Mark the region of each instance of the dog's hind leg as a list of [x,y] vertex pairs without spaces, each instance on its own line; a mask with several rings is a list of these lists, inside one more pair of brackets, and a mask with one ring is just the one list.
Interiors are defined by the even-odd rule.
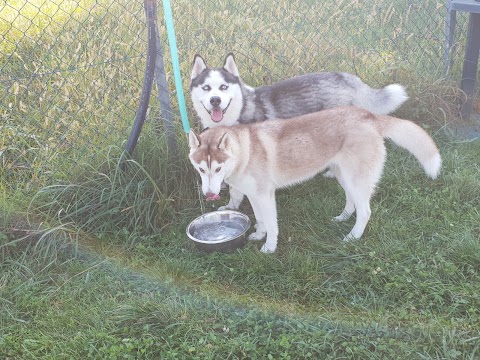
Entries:
[[348,241],[360,239],[363,234],[371,215],[370,200],[371,196],[373,193],[373,189],[370,191],[362,186],[357,187],[353,187],[346,191],[351,191],[352,196],[352,200],[355,205],[356,215],[356,221],[354,226],[348,235],[345,236],[343,240]]
[[330,170],[329,170],[332,174],[338,181],[344,190],[346,199],[346,203],[344,209],[341,214],[333,218],[332,221],[339,222],[343,221],[347,221],[355,211],[354,203],[351,196],[347,190],[343,177],[340,170],[337,166],[332,166]]
[[333,219],[341,218],[352,213],[352,204],[356,213],[356,222],[349,234],[344,237],[343,241],[350,241],[359,239],[361,237],[370,218],[371,213],[370,204],[370,199],[373,193],[373,186],[355,180],[344,173],[341,173],[341,177],[337,176],[337,178],[344,189],[346,195],[347,201],[345,208],[341,215]]
[[343,241],[348,241],[360,239],[363,234],[371,215],[370,200],[374,192],[377,183],[381,176],[385,155],[385,147],[379,146],[371,156],[370,162],[362,161],[362,158],[356,159],[354,168],[345,166],[341,169],[337,178],[345,191],[347,199],[346,210],[349,211],[348,206],[354,205],[356,214],[356,222],[349,234],[344,237]]
[[233,210],[237,210],[242,202],[244,197],[244,194],[238,190],[230,186],[230,190],[229,192],[230,198],[228,204],[219,208],[218,210],[225,210],[229,209]]

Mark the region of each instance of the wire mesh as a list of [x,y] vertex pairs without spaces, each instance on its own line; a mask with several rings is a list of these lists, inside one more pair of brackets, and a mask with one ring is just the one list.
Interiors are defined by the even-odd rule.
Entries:
[[[23,186],[42,177],[63,176],[74,169],[76,163],[94,156],[98,149],[112,144],[121,148],[128,136],[140,98],[147,46],[147,29],[143,0],[11,0],[0,3],[0,175],[8,182],[20,182]],[[225,55],[231,51],[235,53],[242,78],[254,87],[302,73],[325,71],[344,71],[355,73],[373,87],[413,77],[419,82],[434,82],[445,77],[443,59],[446,6],[443,0],[410,0],[406,1],[366,0],[321,1],[311,0],[276,1],[236,0],[216,1],[206,0],[172,1],[184,89],[188,89],[191,64],[194,54],[199,52],[211,66],[221,66]],[[463,54],[466,18],[465,14],[457,14],[456,54]],[[162,9],[159,5],[159,25],[164,50],[168,55]],[[451,74],[453,80],[458,82],[462,63],[456,59]],[[166,61],[165,74],[173,94],[171,64]],[[156,115],[158,106],[153,95],[150,109]],[[174,95],[172,96],[173,111],[177,112]]]
[[0,7],[2,56],[0,63],[0,102],[2,116],[0,145],[3,172],[7,178],[28,180],[46,174],[56,173],[62,166],[66,170],[97,148],[122,141],[129,124],[126,120],[134,117],[142,81],[146,45],[144,8],[141,1],[108,2],[92,1],[33,1],[27,2],[9,2]]

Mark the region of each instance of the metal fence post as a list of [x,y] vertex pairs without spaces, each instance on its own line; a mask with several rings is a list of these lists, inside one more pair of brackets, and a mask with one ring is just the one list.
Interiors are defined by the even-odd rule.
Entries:
[[155,25],[156,39],[156,50],[155,77],[158,94],[157,96],[160,104],[161,117],[163,121],[164,130],[166,135],[167,145],[169,151],[169,155],[176,159],[178,155],[177,150],[177,144],[173,119],[173,115],[171,105],[166,77],[166,73],[164,63],[163,49],[161,44],[159,32],[157,24]]
[[469,25],[468,26],[467,41],[463,69],[461,84],[461,88],[465,93],[467,97],[466,102],[462,104],[461,111],[462,117],[467,117],[471,115],[472,111],[472,103],[475,92],[475,85],[476,81],[480,48],[480,13],[470,13]]

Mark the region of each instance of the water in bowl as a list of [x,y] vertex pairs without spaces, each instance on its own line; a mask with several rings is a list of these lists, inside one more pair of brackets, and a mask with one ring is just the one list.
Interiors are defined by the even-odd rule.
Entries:
[[217,241],[231,239],[236,237],[244,231],[244,227],[240,224],[236,222],[230,221],[222,221],[215,223],[207,223],[199,225],[195,228],[192,235],[196,238],[203,241]]

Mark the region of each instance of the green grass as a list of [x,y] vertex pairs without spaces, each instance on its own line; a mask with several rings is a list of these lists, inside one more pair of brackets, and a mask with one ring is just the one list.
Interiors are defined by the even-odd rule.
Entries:
[[[353,227],[353,220],[340,224],[329,221],[343,209],[343,193],[334,180],[318,177],[302,185],[278,192],[280,231],[278,251],[269,257],[259,252],[256,243],[229,254],[200,254],[185,237],[185,226],[203,210],[215,209],[198,195],[198,179],[188,161],[186,140],[177,122],[179,158],[176,163],[166,151],[166,141],[156,128],[160,108],[152,98],[148,122],[125,172],[119,170],[119,159],[138,104],[144,66],[145,32],[142,2],[67,2],[58,13],[59,4],[48,0],[37,7],[12,1],[0,8],[1,57],[0,124],[0,358],[13,359],[240,359],[307,359],[477,359],[480,355],[480,246],[479,239],[480,142],[459,140],[449,136],[449,126],[456,121],[456,101],[462,96],[451,82],[441,78],[442,2],[430,0],[423,8],[403,2],[313,2],[301,0],[272,4],[257,1],[199,2],[173,2],[185,89],[194,52],[203,54],[212,66],[220,66],[227,51],[235,51],[243,79],[255,86],[307,71],[340,70],[356,73],[374,87],[395,81],[407,85],[410,99],[397,114],[421,124],[436,139],[445,162],[439,180],[429,180],[412,157],[390,144],[385,173],[372,202],[372,216],[362,241],[346,244],[339,240]],[[253,212],[246,201],[241,209],[253,219]],[[172,75],[167,61],[167,78]]]
[[[476,359],[480,345],[478,323],[480,319],[480,259],[478,194],[479,182],[478,142],[456,142],[437,136],[444,159],[444,167],[438,181],[428,180],[414,159],[390,145],[385,175],[372,202],[372,218],[362,241],[346,244],[339,241],[353,224],[333,224],[329,219],[341,210],[343,199],[341,189],[333,180],[319,177],[304,185],[278,192],[280,239],[277,252],[269,257],[260,253],[256,243],[230,254],[203,254],[196,251],[185,237],[185,225],[201,211],[194,189],[196,180],[188,170],[181,186],[190,187],[189,198],[179,198],[173,192],[170,204],[183,203],[178,208],[170,207],[176,215],[169,221],[149,228],[143,223],[132,223],[131,219],[145,215],[134,211],[125,219],[112,207],[111,214],[101,209],[102,221],[94,225],[91,213],[66,208],[61,201],[65,193],[52,197],[47,209],[58,217],[49,221],[59,225],[46,235],[35,233],[31,238],[15,242],[12,235],[3,236],[0,251],[3,257],[0,294],[3,304],[1,323],[0,353],[8,358],[200,358],[281,358]],[[105,171],[103,193],[105,197],[127,198],[132,185],[123,186],[123,193],[113,183],[124,184],[111,163],[111,172]],[[92,198],[90,204],[104,204],[91,190],[100,191],[101,180],[93,173],[81,183],[85,190],[74,194]],[[137,163],[132,169],[131,182],[148,179]],[[40,193],[30,207],[30,216],[44,218],[35,204],[45,193]],[[144,200],[133,200],[141,208],[156,190],[143,192]],[[148,159],[160,149],[143,150]],[[252,217],[251,209],[246,203],[243,210]]]

